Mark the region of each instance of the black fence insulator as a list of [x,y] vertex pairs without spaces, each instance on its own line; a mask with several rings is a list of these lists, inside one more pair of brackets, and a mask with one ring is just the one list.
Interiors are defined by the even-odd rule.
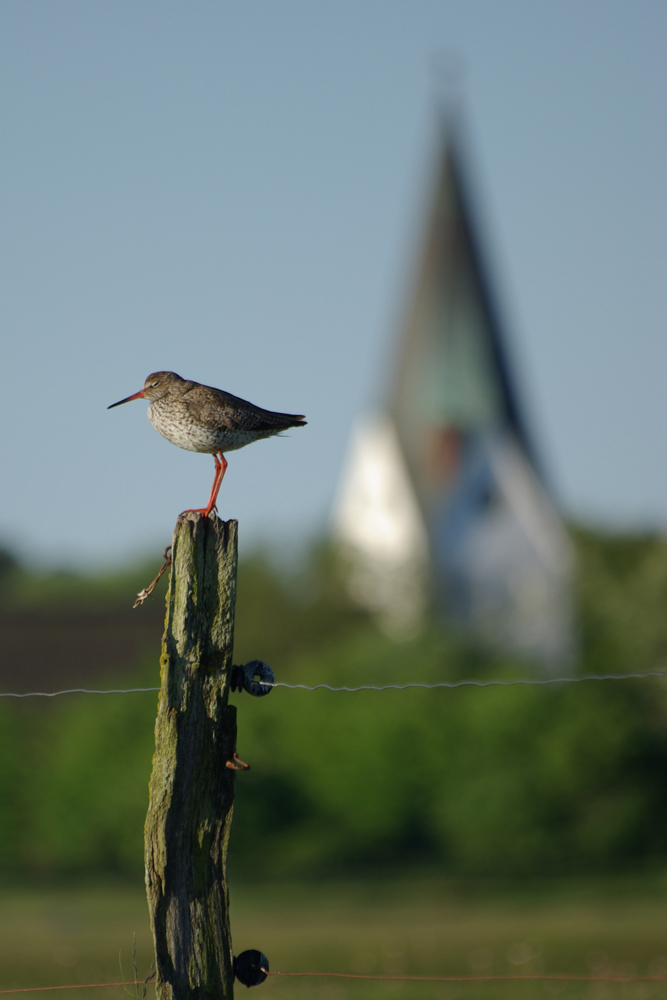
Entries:
[[264,662],[256,660],[243,665],[233,665],[231,675],[231,690],[240,692],[244,690],[254,696],[260,697],[269,693],[272,689],[275,679],[272,669]]
[[233,968],[234,976],[244,985],[249,988],[250,987],[259,985],[266,980],[269,969],[269,963],[267,958],[264,954],[257,950],[251,949],[243,952],[233,960]]

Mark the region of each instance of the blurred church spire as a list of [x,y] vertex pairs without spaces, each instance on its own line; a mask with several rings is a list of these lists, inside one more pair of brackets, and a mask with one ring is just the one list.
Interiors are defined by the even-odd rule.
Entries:
[[474,222],[455,113],[442,133],[438,170],[416,277],[399,341],[395,367],[382,410],[355,428],[334,514],[335,534],[346,551],[350,590],[357,600],[375,611],[387,629],[398,635],[415,631],[429,606],[494,648],[522,653],[552,667],[569,660],[573,644],[571,600],[572,555],[570,542],[542,481],[528,425],[513,381],[504,334]]

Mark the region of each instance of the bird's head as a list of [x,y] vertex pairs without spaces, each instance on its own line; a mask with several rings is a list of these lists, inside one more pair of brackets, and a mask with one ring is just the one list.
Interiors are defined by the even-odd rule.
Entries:
[[151,373],[146,379],[143,388],[138,392],[115,403],[108,407],[109,409],[135,399],[144,398],[154,401],[161,399],[169,394],[177,391],[186,384],[182,378],[175,373],[167,371]]

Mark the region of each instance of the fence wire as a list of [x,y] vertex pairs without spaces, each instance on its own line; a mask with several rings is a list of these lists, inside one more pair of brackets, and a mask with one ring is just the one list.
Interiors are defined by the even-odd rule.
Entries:
[[[408,682],[400,684],[345,686],[333,686],[322,682],[312,686],[299,683],[293,684],[286,682],[262,682],[262,687],[279,688],[312,692],[323,690],[335,693],[355,693],[369,691],[376,692],[394,690],[403,691],[409,689],[455,689],[465,687],[487,688],[492,687],[510,687],[519,685],[544,686],[590,682],[634,680],[667,676],[667,670],[652,670],[652,671],[617,674],[596,674],[551,678],[526,678],[481,680],[473,679],[464,679],[456,681],[420,682]],[[52,692],[0,692],[0,698],[15,698],[19,699],[35,697],[51,698],[73,694],[108,695],[158,692],[162,689],[158,686],[108,690],[77,688],[68,689]]]
[[[660,975],[565,974],[449,975],[444,976],[363,974],[335,972],[291,972],[262,970],[269,976],[282,977],[315,978],[341,978],[361,980],[413,982],[442,982],[463,983],[523,981],[562,982],[577,982],[656,983],[667,982],[667,976]],[[118,987],[132,987],[134,982],[113,982],[0,989],[0,995],[4,994]],[[141,983],[154,985],[154,979]]]

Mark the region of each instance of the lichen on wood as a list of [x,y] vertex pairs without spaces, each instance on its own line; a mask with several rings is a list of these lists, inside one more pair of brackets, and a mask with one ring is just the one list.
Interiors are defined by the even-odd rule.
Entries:
[[230,998],[234,995],[226,870],[226,856],[233,814],[235,774],[225,766],[236,750],[236,709],[227,704],[232,660],[237,558],[237,523],[190,512],[179,517],[174,534],[167,612],[161,659],[161,688],[155,732],[156,742],[145,831],[145,865],[147,893],[156,954],[156,995],[159,1000]]

